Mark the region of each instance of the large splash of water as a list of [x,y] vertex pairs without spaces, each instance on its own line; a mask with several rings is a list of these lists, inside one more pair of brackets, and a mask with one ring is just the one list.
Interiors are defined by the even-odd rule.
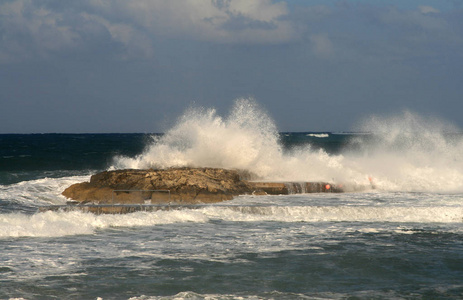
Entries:
[[160,168],[189,166],[190,167],[207,167],[234,168],[251,170],[262,176],[266,176],[270,174],[273,168],[269,162],[281,159],[281,148],[278,142],[278,133],[273,122],[258,106],[255,101],[244,99],[238,99],[235,104],[229,116],[225,118],[218,115],[215,109],[191,108],[179,119],[176,125],[161,137],[156,138],[150,146],[140,155],[134,158],[120,157],[116,158],[116,168]]
[[118,157],[115,162],[115,168],[161,168],[186,166],[191,167],[206,167],[229,168],[248,170],[262,179],[269,180],[295,180],[299,181],[318,180],[331,180],[335,174],[339,174],[341,156],[330,156],[323,151],[312,151],[309,146],[303,149],[294,150],[290,153],[285,152],[279,141],[279,134],[273,121],[257,104],[253,99],[238,99],[228,117],[220,117],[214,109],[196,108],[190,108],[178,121],[176,125],[161,137],[156,138],[142,154],[134,158],[124,157]]
[[397,117],[387,118],[374,117],[363,123],[359,129],[370,134],[352,142],[350,150],[338,155],[331,155],[323,150],[314,150],[309,144],[286,151],[279,142],[279,134],[273,120],[251,99],[238,99],[228,117],[219,116],[215,109],[191,108],[178,120],[176,125],[162,136],[156,138],[138,157],[116,157],[114,168],[161,168],[186,166],[193,167],[207,167],[232,168],[248,170],[264,180],[283,181],[331,181],[353,185],[374,186],[379,189],[388,190],[417,191],[461,191],[463,180],[463,141],[459,135],[452,136],[448,134],[457,130],[441,122],[429,120],[410,113],[404,113]]
[[360,142],[359,152],[349,154],[355,167],[360,168],[366,173],[373,177],[378,187],[388,190],[419,191],[463,191],[463,140],[459,129],[443,121],[432,118],[428,118],[409,112],[404,112],[398,115],[390,117],[371,117],[362,123],[359,129],[371,133],[371,138],[367,141]]

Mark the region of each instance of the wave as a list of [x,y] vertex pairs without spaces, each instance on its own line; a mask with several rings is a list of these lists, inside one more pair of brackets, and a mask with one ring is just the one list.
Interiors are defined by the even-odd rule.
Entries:
[[386,117],[372,116],[361,124],[360,130],[372,132],[368,139],[353,139],[350,144],[356,144],[358,152],[345,154],[354,162],[354,166],[374,179],[376,185],[380,188],[388,190],[417,191],[463,192],[463,139],[459,129],[443,121],[432,118],[426,118],[407,111],[396,116]]
[[[400,290],[377,290],[374,289],[370,290],[353,291],[345,292],[321,291],[316,291],[308,293],[284,292],[278,291],[266,292],[262,292],[252,295],[240,293],[234,294],[201,294],[189,291],[180,292],[174,295],[164,296],[152,296],[142,295],[129,298],[128,300],[214,300],[245,300],[268,299],[353,299],[402,299],[406,298],[407,292],[403,292]],[[454,285],[450,288],[444,287],[441,285],[433,285],[431,284],[426,287],[425,291],[433,295],[437,295],[436,298],[452,298],[447,295],[452,295],[452,290],[459,290],[463,287],[460,284]],[[420,292],[424,293],[422,289]]]
[[134,158],[120,156],[115,158],[114,168],[132,168],[136,169],[177,167],[182,166],[232,168],[251,170],[260,176],[269,176],[273,171],[272,161],[282,160],[282,148],[279,142],[279,136],[274,123],[258,106],[253,100],[240,99],[235,104],[229,116],[225,118],[218,115],[215,109],[191,108],[179,119],[176,125],[162,136],[153,138],[153,143],[147,147],[142,154]]
[[212,167],[248,170],[261,179],[277,181],[326,181],[351,185],[373,186],[378,189],[392,191],[424,191],[463,192],[463,140],[461,135],[449,135],[448,132],[458,132],[458,129],[436,120],[424,118],[408,112],[389,118],[373,117],[361,124],[357,131],[370,133],[356,136],[340,154],[329,154],[323,149],[316,149],[309,144],[296,146],[289,150],[283,148],[274,122],[257,104],[253,99],[238,99],[228,117],[219,116],[214,108],[189,108],[173,127],[162,136],[156,136],[141,154],[135,157],[119,156],[114,159],[113,168],[128,168],[141,169],[145,168],[192,167]]
[[[34,211],[38,206],[45,205],[50,205],[54,204],[58,205],[66,203],[66,198],[60,194],[63,190],[72,184],[89,180],[89,175],[83,176],[72,176],[57,178],[43,178],[34,180],[22,181],[21,182],[8,185],[0,185],[0,202],[3,201],[8,202],[14,211],[19,208],[12,204],[16,204],[21,208],[27,210],[33,209]],[[4,211],[7,207],[1,210]]]
[[311,133],[306,135],[310,137],[323,138],[328,138],[329,136],[329,134],[327,133],[320,133],[314,134],[316,133]]
[[97,215],[78,211],[64,212],[56,212],[50,211],[28,215],[20,213],[0,214],[0,237],[55,237],[73,235],[84,235],[93,234],[98,230],[122,227],[143,227],[177,223],[204,223],[214,220],[222,220],[232,222],[260,222],[264,221],[277,222],[379,222],[410,223],[461,223],[463,218],[463,208],[454,206],[406,207],[336,206],[209,206],[196,209],[184,209],[167,211],[147,212],[140,212],[118,215]]
[[424,223],[461,223],[463,220],[463,209],[459,207],[442,206],[426,207],[381,207],[359,206],[275,206],[263,207],[244,206],[228,208],[231,211],[222,217],[226,219],[236,221],[253,221],[260,220],[287,222],[365,222]]
[[68,212],[55,212],[50,211],[46,212],[29,215],[18,213],[4,214],[0,214],[0,237],[55,237],[73,235],[84,235],[93,234],[98,230],[119,227],[129,227],[152,226],[158,224],[166,224],[186,222],[203,222],[207,220],[204,216],[195,211],[186,212],[180,211],[149,213],[140,212],[122,215],[98,215],[76,211]]
[[[263,292],[259,294],[254,295],[242,294],[243,293],[235,294],[201,294],[189,291],[184,291],[186,292],[181,292],[174,295],[166,296],[149,296],[145,295],[133,297],[129,298],[129,300],[184,300],[188,299],[193,300],[245,300],[268,299],[326,299],[333,298],[334,293],[325,293],[328,295],[325,297],[311,297],[304,294],[299,293],[283,292],[276,291],[268,292]],[[340,293],[338,299],[344,298],[348,298],[346,294],[342,298]],[[377,296],[377,293],[374,295]]]

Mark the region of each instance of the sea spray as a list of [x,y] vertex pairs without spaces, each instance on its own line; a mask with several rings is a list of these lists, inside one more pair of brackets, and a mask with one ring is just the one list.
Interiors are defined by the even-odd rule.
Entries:
[[455,192],[463,190],[463,139],[457,128],[442,121],[432,118],[426,118],[410,112],[405,112],[399,115],[388,117],[373,116],[363,122],[359,129],[370,133],[369,138],[359,137],[352,140],[352,144],[356,144],[355,153],[349,153],[349,160],[353,162],[356,168],[360,169],[372,179],[377,188],[388,190],[415,191],[442,191]]
[[189,108],[179,119],[176,125],[162,136],[156,137],[143,153],[133,158],[121,156],[115,158],[114,168],[130,168],[205,167],[215,167],[247,170],[258,176],[260,180],[279,181],[325,181],[345,184],[345,186],[359,186],[384,190],[411,191],[461,191],[463,179],[463,140],[457,129],[439,121],[422,117],[408,112],[394,117],[387,118],[373,117],[362,123],[359,129],[366,134],[357,135],[346,148],[338,154],[329,154],[323,149],[315,149],[309,144],[304,144],[285,149],[279,139],[279,134],[273,120],[251,99],[238,99],[228,117],[220,117],[214,109],[198,108]]
[[180,117],[176,125],[162,136],[155,139],[154,143],[148,146],[142,154],[134,158],[122,157],[116,157],[115,168],[158,168],[190,166],[195,167],[207,167],[234,168],[250,170],[260,176],[265,177],[270,175],[273,171],[273,163],[281,161],[282,149],[278,141],[279,135],[273,122],[258,106],[255,101],[248,99],[239,99],[235,104],[229,116],[225,118],[218,115],[215,109],[195,108],[188,109],[184,115]]
[[178,121],[176,125],[162,136],[155,138],[153,144],[149,145],[142,154],[134,158],[120,156],[115,158],[114,168],[145,168],[190,167],[212,167],[241,169],[248,170],[262,179],[282,181],[289,180],[307,181],[314,180],[332,180],[333,176],[340,173],[338,169],[343,156],[330,156],[323,150],[312,151],[309,144],[301,150],[285,151],[279,140],[279,134],[273,121],[257,104],[253,99],[238,99],[228,117],[224,118],[218,115],[214,109],[196,108],[190,108]]

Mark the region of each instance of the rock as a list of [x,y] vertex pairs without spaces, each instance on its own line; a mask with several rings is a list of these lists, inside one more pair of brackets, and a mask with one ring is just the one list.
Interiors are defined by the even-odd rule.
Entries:
[[186,204],[209,203],[220,202],[226,200],[230,200],[235,196],[247,194],[260,195],[271,195],[305,193],[336,192],[343,192],[345,188],[324,182],[264,182],[248,181],[255,178],[251,173],[242,171],[213,168],[171,168],[159,170],[125,170],[105,171],[91,176],[90,181],[72,185],[63,191],[63,196],[81,203],[106,204],[164,204],[169,203]]
[[66,197],[84,203],[89,202],[101,204],[111,204],[120,203],[129,204],[164,203],[168,202],[185,203],[211,203],[229,200],[238,195],[249,194],[255,192],[259,193],[252,184],[242,179],[243,175],[247,179],[249,175],[238,171],[214,168],[171,168],[160,170],[125,170],[105,171],[91,176],[90,182],[79,183],[69,186],[62,194]]

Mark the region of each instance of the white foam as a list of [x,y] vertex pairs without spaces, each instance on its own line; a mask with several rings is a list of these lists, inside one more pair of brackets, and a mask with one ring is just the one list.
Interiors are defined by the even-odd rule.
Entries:
[[299,299],[307,298],[302,294],[288,293],[284,294],[284,293],[275,292],[269,293],[271,297],[260,296],[254,295],[244,295],[222,294],[200,294],[189,291],[181,292],[177,294],[169,296],[149,296],[143,295],[129,298],[129,300],[187,300],[185,299],[194,300],[255,300],[267,298],[271,299],[276,296],[280,296],[287,299],[294,298],[301,298]]
[[137,227],[154,226],[162,224],[185,223],[205,223],[211,220],[220,220],[234,222],[259,222],[263,221],[282,222],[306,222],[310,223],[323,222],[396,222],[401,223],[405,222],[424,223],[461,223],[463,216],[463,208],[450,206],[416,207],[382,207],[360,206],[228,206],[210,206],[200,209],[190,209],[150,212],[140,212],[118,215],[98,215],[76,211],[70,212],[55,212],[51,211],[29,215],[18,213],[0,214],[0,237],[20,237],[24,236],[39,237],[53,237],[70,235],[93,234],[98,230],[121,227]]
[[328,138],[329,136],[329,134],[325,133],[321,133],[317,134],[307,134],[307,136],[321,138]]
[[65,197],[61,195],[65,188],[75,183],[81,182],[89,180],[89,176],[70,176],[72,177],[52,178],[44,178],[35,180],[25,181],[9,185],[0,185],[0,199],[6,200],[15,203],[22,203],[28,205],[41,205],[60,204],[64,204],[66,201]]
[[140,155],[134,158],[120,157],[116,159],[116,168],[143,168],[156,167],[163,168],[175,166],[186,166],[230,168],[247,169],[264,176],[268,175],[272,168],[268,162],[281,160],[281,148],[278,142],[278,134],[272,121],[258,108],[256,103],[252,101],[241,99],[236,104],[229,117],[225,118],[219,117],[214,109],[197,108],[188,110],[179,120],[177,124],[163,136],[157,139]]
[[[131,168],[140,169],[153,167],[162,168],[177,166],[211,167],[243,169],[248,170],[261,177],[270,180],[298,180],[302,181],[317,180],[330,180],[343,172],[342,167],[343,156],[331,156],[322,150],[313,151],[308,147],[295,150],[289,153],[283,153],[283,149],[279,141],[279,135],[274,123],[258,106],[252,99],[240,99],[236,103],[229,116],[225,118],[219,117],[214,109],[190,109],[180,118],[177,124],[163,136],[155,139],[142,154],[134,158],[124,157],[116,157],[114,168]],[[366,180],[364,174],[361,180]]]
[[409,191],[434,191],[463,192],[463,140],[460,136],[450,140],[446,133],[458,130],[439,122],[408,113],[390,118],[372,118],[359,129],[371,132],[372,140],[363,138],[356,142],[358,151],[332,155],[322,150],[315,150],[308,145],[284,151],[278,139],[279,135],[274,123],[258,106],[252,99],[240,99],[236,103],[229,116],[225,118],[218,115],[214,109],[194,108],[187,111],[172,129],[168,130],[164,136],[157,138],[138,157],[116,157],[114,168],[145,168],[154,167],[161,168],[181,166],[232,168],[248,170],[265,180],[288,181],[332,181],[349,185],[374,186],[380,190]]
[[363,123],[361,128],[372,133],[373,141],[367,142],[363,141],[359,145],[361,150],[360,154],[350,154],[348,160],[352,161],[358,169],[372,177],[376,186],[385,190],[420,191],[463,192],[463,140],[461,135],[452,134],[460,130],[442,121],[430,118],[425,118],[409,112],[405,112],[397,116],[389,117],[373,117]]
[[271,206],[267,207],[251,206],[237,206],[225,209],[209,208],[205,213],[211,218],[219,218],[230,221],[245,221],[249,222],[260,221],[301,222],[365,222],[430,223],[461,223],[463,220],[463,208],[459,207],[438,206],[430,207],[382,207],[360,206]]
[[204,215],[195,211],[179,211],[148,213],[142,212],[120,215],[98,215],[76,211],[70,212],[55,212],[50,211],[46,212],[29,215],[19,213],[5,214],[0,214],[0,237],[20,237],[24,236],[39,237],[53,237],[70,235],[93,234],[97,230],[113,227],[128,227],[151,226],[159,224],[164,224],[190,222],[205,222],[209,219]]

